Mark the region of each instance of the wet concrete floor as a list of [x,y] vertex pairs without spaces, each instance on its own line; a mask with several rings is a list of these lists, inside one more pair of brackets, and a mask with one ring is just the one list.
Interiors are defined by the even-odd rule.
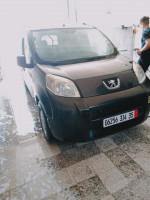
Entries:
[[91,142],[83,143],[63,143],[56,141],[52,143],[48,143],[43,136],[40,124],[36,105],[29,94],[25,89],[22,81],[19,69],[15,77],[11,76],[0,82],[0,199],[23,200],[81,200],[150,200],[150,118],[142,124],[127,130]]

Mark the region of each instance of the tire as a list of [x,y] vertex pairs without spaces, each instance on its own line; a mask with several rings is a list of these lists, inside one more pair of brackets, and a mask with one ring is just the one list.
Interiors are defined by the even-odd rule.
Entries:
[[48,125],[48,124],[47,120],[46,115],[41,105],[40,104],[39,102],[38,105],[39,115],[41,126],[43,131],[44,137],[47,139],[45,140],[52,141],[54,138],[50,129]]

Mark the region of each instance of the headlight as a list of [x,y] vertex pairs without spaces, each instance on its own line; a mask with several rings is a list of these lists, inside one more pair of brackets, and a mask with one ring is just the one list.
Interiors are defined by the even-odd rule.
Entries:
[[71,97],[80,97],[80,95],[75,85],[71,80],[61,77],[49,74],[46,77],[46,86],[49,91],[58,96]]
[[146,76],[141,66],[135,62],[133,62],[133,69],[135,73],[140,84],[141,84],[146,80]]

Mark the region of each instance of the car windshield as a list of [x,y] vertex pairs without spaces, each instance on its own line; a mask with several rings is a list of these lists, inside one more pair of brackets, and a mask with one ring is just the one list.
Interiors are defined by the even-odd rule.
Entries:
[[35,51],[37,56],[40,60],[40,61],[54,63],[62,63],[69,60],[70,64],[72,60],[76,62],[81,61],[87,61],[107,58],[115,55],[115,49],[111,42],[98,30],[93,28],[58,28],[60,29],[40,30],[36,31],[32,31],[32,33],[34,44]]

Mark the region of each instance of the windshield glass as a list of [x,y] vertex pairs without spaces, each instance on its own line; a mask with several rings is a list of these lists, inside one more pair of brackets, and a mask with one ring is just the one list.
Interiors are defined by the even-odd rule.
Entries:
[[32,31],[32,34],[34,43],[34,47],[37,55],[40,60],[53,63],[59,63],[64,61],[68,61],[75,60],[73,61],[84,60],[92,60],[106,58],[115,54],[115,49],[111,42],[99,31],[97,29],[89,28],[65,28],[61,29],[42,30],[38,31]]

